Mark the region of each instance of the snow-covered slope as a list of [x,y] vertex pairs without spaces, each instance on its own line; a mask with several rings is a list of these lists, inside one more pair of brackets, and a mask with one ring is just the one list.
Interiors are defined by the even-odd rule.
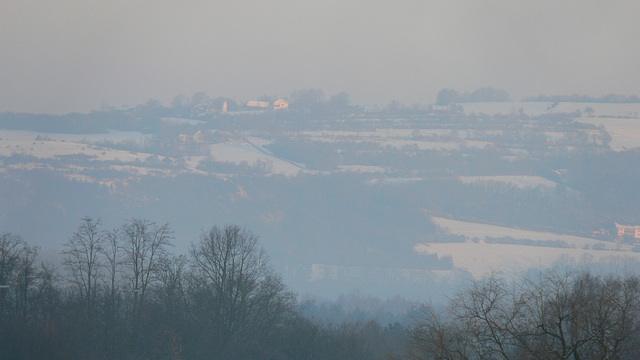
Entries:
[[[623,261],[628,259],[640,261],[640,253],[634,251],[635,246],[631,244],[624,244],[570,235],[527,230],[502,226],[454,220],[438,217],[431,217],[432,222],[450,233],[464,236],[468,240],[463,243],[438,243],[418,244],[413,248],[417,252],[427,254],[434,254],[440,257],[451,257],[454,267],[467,270],[475,277],[481,277],[493,271],[500,271],[510,273],[516,273],[532,268],[546,268],[559,263],[574,264],[583,263],[614,262]],[[506,243],[511,239],[514,243]]]

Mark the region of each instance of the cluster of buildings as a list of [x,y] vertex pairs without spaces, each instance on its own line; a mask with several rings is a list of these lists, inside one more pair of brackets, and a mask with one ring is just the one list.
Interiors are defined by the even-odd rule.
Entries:
[[268,101],[258,101],[254,100],[250,101],[247,102],[246,107],[249,108],[268,109],[272,107],[275,110],[285,110],[289,108],[289,105],[287,101],[281,98],[277,100],[271,105]]
[[[270,109],[277,110],[285,110],[289,108],[289,103],[284,99],[280,98],[272,103],[265,101],[251,100],[246,103],[245,106],[247,110],[266,110]],[[201,104],[194,106],[191,110],[191,116],[197,117],[218,112],[228,112],[228,102],[224,101],[221,106],[219,103],[217,107],[211,100],[210,102]]]
[[615,224],[618,232],[618,236],[620,240],[625,240],[630,239],[634,241],[640,241],[640,226],[623,225],[616,223]]
[[[183,143],[188,143],[203,144],[212,141],[212,137],[223,137],[227,133],[221,132],[212,132],[208,130],[203,131],[199,130],[192,136],[185,134],[179,134],[179,140]],[[246,110],[267,110],[271,109],[276,110],[287,110],[289,107],[289,103],[284,99],[280,98],[273,102],[273,104],[267,101],[261,101],[253,100],[249,101],[245,104]],[[191,115],[197,117],[218,112],[219,110],[215,107],[213,102],[208,102],[193,107],[191,110]],[[223,112],[228,112],[228,101],[223,102],[220,111]],[[227,142],[230,139],[226,139]]]

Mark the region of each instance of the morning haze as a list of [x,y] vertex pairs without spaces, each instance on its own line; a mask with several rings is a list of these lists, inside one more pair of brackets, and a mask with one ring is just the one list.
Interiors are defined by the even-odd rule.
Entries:
[[368,106],[384,106],[394,99],[408,104],[432,102],[438,90],[449,87],[470,91],[486,85],[506,89],[517,99],[530,95],[579,93],[595,96],[611,93],[637,93],[640,74],[637,70],[640,49],[636,44],[640,31],[637,21],[640,5],[635,1],[585,2],[565,1],[323,1],[188,1],[117,1],[88,3],[84,1],[55,0],[51,1],[5,2],[0,7],[1,78],[0,109],[7,111],[46,112],[64,113],[97,109],[103,101],[115,106],[138,104],[152,98],[168,105],[176,94],[204,91],[214,96],[227,96],[247,100],[264,94],[286,96],[299,88],[322,88],[329,94],[347,90],[354,102]]
[[634,1],[303,1],[36,0],[3,2],[0,6],[0,359],[314,359],[323,360],[442,359],[636,359],[640,344],[640,138],[639,5]]

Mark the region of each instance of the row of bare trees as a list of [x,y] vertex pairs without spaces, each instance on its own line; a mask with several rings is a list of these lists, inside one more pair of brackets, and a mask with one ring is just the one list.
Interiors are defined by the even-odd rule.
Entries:
[[388,333],[400,338],[403,332],[397,328],[383,328],[376,322],[336,326],[316,323],[300,315],[295,296],[272,269],[267,256],[253,233],[237,225],[215,226],[203,232],[186,256],[171,254],[173,233],[167,224],[159,225],[145,219],[128,219],[119,228],[105,230],[100,219],[85,217],[62,248],[62,268],[58,271],[55,266],[37,263],[37,248],[30,246],[17,235],[0,234],[0,359],[300,359],[380,359],[399,342],[388,342]]
[[416,359],[636,359],[640,350],[640,278],[636,276],[596,276],[586,272],[576,273],[551,271],[536,276],[522,278],[516,281],[508,281],[496,275],[475,281],[451,298],[447,308],[440,309],[430,305],[424,306],[419,321],[412,331],[410,350],[406,358]]
[[[228,359],[235,358],[242,352],[265,348],[254,344],[295,314],[295,297],[272,271],[265,253],[258,245],[257,237],[239,226],[214,227],[203,233],[199,242],[195,243],[189,256],[175,256],[167,252],[174,235],[167,224],[159,225],[145,219],[131,219],[115,230],[103,230],[100,219],[85,217],[62,250],[64,274],[57,274],[53,267],[35,264],[37,248],[28,246],[18,235],[6,234],[0,235],[0,343],[0,358],[52,358],[56,354],[61,358],[134,358],[152,353],[154,358],[180,358],[184,351],[192,357]],[[44,348],[59,347],[59,353],[39,353],[34,340]],[[53,290],[49,299],[41,295],[47,286]],[[29,314],[30,309],[38,309],[38,314]]]
[[238,226],[213,227],[203,232],[187,255],[174,255],[169,250],[174,236],[167,224],[159,225],[144,219],[130,219],[116,229],[104,230],[100,220],[86,217],[64,245],[61,273],[52,264],[37,263],[37,248],[30,246],[17,235],[0,234],[0,359],[369,359],[383,359],[390,353],[413,359],[634,359],[640,351],[640,276],[599,276],[588,273],[549,271],[512,280],[496,275],[473,281],[451,298],[447,306],[424,305],[415,325],[407,332],[403,325],[383,327],[375,321],[337,325],[318,324],[300,315],[295,296],[272,269],[267,256],[254,234]]
[[[160,282],[163,264],[172,260],[167,250],[171,243],[173,236],[168,224],[158,225],[146,219],[129,219],[120,227],[109,231],[102,228],[101,220],[84,217],[74,233],[64,245],[62,263],[67,275],[61,277],[62,286],[66,291],[65,298],[76,305],[76,321],[88,354],[96,351],[96,347],[102,340],[101,335],[115,341],[125,328],[129,333],[127,338],[134,339],[137,332],[136,326],[142,320],[140,316],[150,294]],[[111,352],[116,350],[115,344],[110,344]],[[127,347],[119,347],[122,352]]]
[[[75,233],[64,245],[63,253],[64,257],[63,264],[69,275],[68,279],[76,288],[76,294],[83,309],[88,317],[92,316],[101,291],[107,291],[114,301],[120,291],[128,291],[132,293],[134,300],[132,304],[134,311],[143,302],[150,283],[155,280],[159,265],[166,257],[166,247],[170,245],[172,235],[167,225],[157,226],[148,220],[136,219],[128,220],[121,228],[110,231],[103,230],[99,219],[95,220],[85,216]],[[128,284],[122,284],[123,279]]]

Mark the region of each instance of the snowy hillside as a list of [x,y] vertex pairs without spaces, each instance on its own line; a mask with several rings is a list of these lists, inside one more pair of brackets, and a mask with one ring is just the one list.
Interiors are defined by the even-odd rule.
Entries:
[[640,253],[636,251],[637,245],[624,244],[569,235],[527,230],[509,227],[432,217],[431,221],[448,232],[464,236],[466,243],[441,243],[417,244],[413,249],[420,253],[436,255],[440,257],[451,257],[456,268],[467,270],[477,279],[493,271],[499,271],[510,274],[516,274],[531,268],[545,269],[560,263],[623,263],[627,261],[640,261]]

